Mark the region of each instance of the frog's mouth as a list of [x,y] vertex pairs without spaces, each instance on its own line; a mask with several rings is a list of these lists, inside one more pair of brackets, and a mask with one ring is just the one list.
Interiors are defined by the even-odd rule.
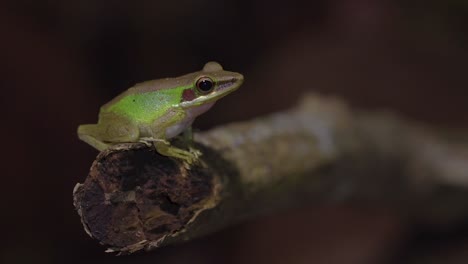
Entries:
[[235,78],[233,78],[229,80],[224,80],[218,81],[217,88],[210,94],[217,93],[224,93],[225,91],[227,92],[231,92],[237,89],[240,85],[236,85],[236,83],[239,81]]
[[185,101],[180,104],[182,108],[189,108],[199,106],[203,104],[211,103],[223,97],[236,90],[240,87],[243,82],[243,76],[239,74],[238,76],[227,79],[218,80],[216,88],[212,92],[205,95],[200,95],[196,98],[190,101]]

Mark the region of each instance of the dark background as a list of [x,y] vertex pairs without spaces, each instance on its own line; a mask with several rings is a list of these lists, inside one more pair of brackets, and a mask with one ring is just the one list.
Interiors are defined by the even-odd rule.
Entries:
[[75,137],[78,124],[96,122],[99,106],[135,83],[146,80],[179,75],[198,70],[209,60],[219,61],[226,69],[241,72],[245,75],[245,84],[235,93],[225,98],[195,123],[196,128],[205,129],[228,122],[243,120],[291,107],[307,90],[340,96],[354,106],[364,109],[390,109],[406,117],[443,127],[468,127],[468,33],[468,2],[463,0],[433,1],[350,0],[288,1],[245,0],[119,1],[32,1],[20,0],[0,2],[0,75],[2,115],[2,180],[0,195],[1,216],[0,263],[327,263],[413,263],[468,263],[468,232],[462,228],[446,231],[425,229],[411,224],[402,216],[387,208],[359,205],[314,205],[262,217],[186,244],[136,256],[118,257],[103,253],[104,248],[86,235],[72,204],[72,189],[77,182],[83,182],[97,152]]

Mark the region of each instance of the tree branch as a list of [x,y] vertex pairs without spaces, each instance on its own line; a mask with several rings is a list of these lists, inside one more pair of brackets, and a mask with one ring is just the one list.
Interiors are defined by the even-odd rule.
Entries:
[[77,185],[74,191],[74,202],[87,233],[112,250],[125,254],[143,249],[150,250],[161,246],[194,238],[256,215],[304,203],[345,202],[356,201],[394,206],[412,216],[415,220],[430,224],[448,225],[466,218],[468,211],[467,195],[468,177],[468,148],[458,140],[451,141],[420,125],[402,120],[388,113],[364,113],[351,110],[339,100],[310,95],[294,109],[250,121],[230,124],[194,135],[197,146],[203,153],[201,164],[187,170],[180,161],[159,155],[154,149],[138,144],[123,144],[99,153],[85,182]]

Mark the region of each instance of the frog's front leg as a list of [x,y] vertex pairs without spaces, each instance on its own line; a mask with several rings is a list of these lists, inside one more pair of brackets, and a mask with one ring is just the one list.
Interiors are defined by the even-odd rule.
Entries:
[[[152,138],[143,138],[143,140],[151,141],[158,152],[163,155],[178,158],[183,160],[189,165],[193,164],[198,159],[202,152],[196,151],[188,151],[177,147],[172,145],[166,138],[168,129],[179,125],[180,120],[183,120],[185,116],[185,112],[181,109],[175,108],[168,112],[162,117],[157,120],[151,125]],[[169,135],[173,133],[170,132]]]
[[179,140],[183,143],[183,145],[187,147],[189,152],[193,154],[196,158],[197,160],[201,155],[202,157],[202,152],[195,147],[193,139],[193,130],[190,124],[189,126],[185,128],[181,135],[178,136]]
[[202,152],[195,148],[193,138],[193,130],[191,126],[189,126],[182,134],[182,140],[184,143],[184,144],[188,146],[189,151],[198,157],[202,156]]

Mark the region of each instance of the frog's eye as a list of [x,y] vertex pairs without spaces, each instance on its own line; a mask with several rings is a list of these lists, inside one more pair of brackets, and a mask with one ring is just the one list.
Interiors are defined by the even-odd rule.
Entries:
[[196,81],[196,86],[198,90],[198,91],[205,94],[211,92],[214,88],[215,85],[214,84],[213,80],[208,77],[202,77]]

